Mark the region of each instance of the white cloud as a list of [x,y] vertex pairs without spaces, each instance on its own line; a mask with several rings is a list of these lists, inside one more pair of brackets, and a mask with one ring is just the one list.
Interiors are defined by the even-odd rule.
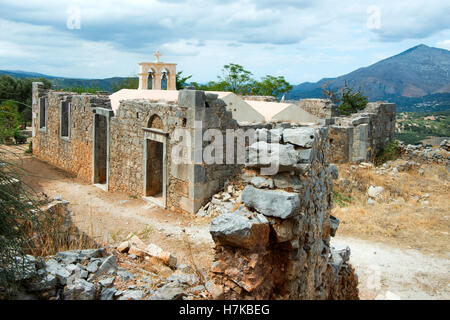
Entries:
[[[262,0],[133,0],[129,1],[113,0],[107,1],[75,0],[68,2],[57,0],[20,0],[10,1],[0,0],[0,46],[0,68],[21,69],[65,76],[90,77],[104,77],[135,74],[137,61],[153,59],[152,52],[159,48],[164,55],[163,60],[178,63],[180,69],[193,76],[193,80],[201,82],[214,80],[223,65],[232,61],[241,64],[258,76],[283,73],[290,82],[314,81],[326,76],[335,76],[375,62],[378,57],[384,57],[398,53],[421,42],[448,48],[450,35],[450,21],[447,17],[450,7],[450,3],[436,0],[423,1],[415,0],[364,0],[347,4],[339,0],[282,0],[278,1]],[[81,11],[81,30],[68,30],[66,26],[68,6],[78,6]],[[380,29],[367,29],[368,8],[373,5],[379,6],[381,15]]]
[[436,43],[436,46],[440,48],[447,49],[445,50],[450,50],[450,39],[448,39],[446,40],[440,41]]

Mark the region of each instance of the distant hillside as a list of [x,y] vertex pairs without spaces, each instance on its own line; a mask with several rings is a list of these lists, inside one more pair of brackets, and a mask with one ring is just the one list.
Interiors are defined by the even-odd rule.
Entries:
[[371,101],[384,100],[396,103],[401,111],[436,111],[450,109],[450,51],[442,49],[419,45],[394,56],[378,62],[368,67],[358,69],[348,74],[335,78],[325,78],[316,83],[307,82],[296,86],[287,94],[286,99],[315,98],[323,97],[322,86],[327,82],[329,88],[335,90],[344,86],[346,81],[351,86],[362,86],[364,92]]
[[85,87],[90,88],[95,87],[102,91],[111,91],[114,85],[127,78],[121,77],[117,77],[102,79],[76,79],[59,77],[51,76],[43,74],[31,72],[20,71],[12,70],[0,70],[0,75],[9,75],[16,78],[45,78],[51,81],[55,87],[59,89],[78,87]]

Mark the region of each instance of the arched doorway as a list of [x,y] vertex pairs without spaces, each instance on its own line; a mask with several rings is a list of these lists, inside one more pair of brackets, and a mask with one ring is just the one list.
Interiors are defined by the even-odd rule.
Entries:
[[164,132],[164,125],[162,119],[156,114],[149,118],[147,128],[144,128],[145,133],[144,168],[145,175],[144,188],[144,199],[165,207],[166,191],[166,141],[167,138]]

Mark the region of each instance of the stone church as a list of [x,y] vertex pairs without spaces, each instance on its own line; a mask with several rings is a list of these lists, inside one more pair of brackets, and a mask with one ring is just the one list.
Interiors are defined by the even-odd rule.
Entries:
[[[182,130],[190,135],[192,142],[184,146],[182,153],[191,155],[208,145],[202,138],[207,130],[214,129],[226,136],[227,132],[234,132],[233,141],[249,130],[273,130],[302,127],[320,127],[327,131],[328,142],[333,152],[329,155],[331,162],[344,162],[369,160],[393,137],[395,120],[395,105],[387,103],[370,103],[365,110],[350,117],[340,117],[336,106],[324,99],[307,99],[298,101],[280,102],[271,97],[239,96],[231,92],[206,92],[194,90],[176,90],[176,64],[160,62],[160,54],[157,50],[155,62],[139,62],[139,89],[124,89],[110,95],[102,92],[95,94],[80,94],[50,90],[45,90],[42,83],[33,82],[33,154],[43,160],[107,191],[117,191],[142,198],[164,208],[192,213],[197,212],[227,181],[241,173],[243,164],[236,161],[219,163],[206,163],[202,160],[179,163],[173,159],[174,149],[178,143],[177,130]],[[235,149],[223,150],[224,155],[234,154]]]

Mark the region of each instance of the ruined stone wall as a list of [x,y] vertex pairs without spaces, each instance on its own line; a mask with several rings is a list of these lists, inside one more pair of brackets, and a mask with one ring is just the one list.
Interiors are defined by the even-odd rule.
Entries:
[[334,119],[335,123],[330,128],[330,137],[334,142],[332,143],[333,151],[330,155],[333,162],[338,163],[358,161],[372,161],[376,154],[381,151],[386,144],[394,138],[395,128],[396,107],[395,104],[378,102],[370,103],[364,110],[346,117],[339,117]]
[[[332,204],[332,183],[337,177],[337,167],[329,164],[328,156],[329,152],[328,131],[327,127],[303,127],[301,128],[279,128],[270,130],[271,135],[269,143],[262,141],[253,144],[247,149],[258,152],[269,151],[270,157],[256,157],[249,152],[247,165],[241,181],[245,186],[241,196],[241,205],[233,213],[225,213],[213,219],[210,231],[215,242],[215,258],[211,268],[212,277],[216,286],[213,291],[214,298],[225,299],[358,299],[357,278],[349,262],[350,248],[335,250],[330,247],[330,237],[335,236],[340,220],[330,215]],[[258,170],[279,155],[280,170],[276,175],[262,176]]]
[[[180,108],[174,103],[157,102],[144,100],[126,100],[121,103],[110,123],[110,144],[109,167],[109,190],[116,191],[120,191],[138,197],[144,196],[144,168],[146,164],[144,156],[145,138],[144,140],[145,133],[143,128],[148,128],[151,118],[157,115],[162,122],[157,128],[169,134],[178,126],[182,127],[184,119],[186,118],[185,108]],[[169,196],[168,206],[173,205],[175,194],[182,193],[182,187],[178,186],[176,182],[169,178],[167,189]],[[167,145],[167,165],[170,166],[171,162],[171,151],[172,146],[169,142]]]
[[[110,165],[109,189],[123,192],[140,197],[144,195],[144,169],[145,163],[144,154],[145,134],[143,128],[147,128],[150,118],[156,114],[162,122],[162,128],[156,128],[161,130],[167,135],[166,154],[167,208],[174,210],[180,209],[190,213],[195,213],[209,198],[213,194],[223,187],[225,181],[236,175],[239,171],[240,166],[223,163],[205,163],[201,157],[197,162],[194,153],[195,147],[202,144],[205,149],[211,142],[203,142],[202,137],[207,129],[216,129],[225,136],[226,129],[237,127],[237,123],[232,118],[230,112],[226,111],[224,102],[215,95],[193,90],[184,90],[179,93],[179,104],[171,103],[154,102],[146,100],[133,100],[123,101],[117,111],[115,117],[111,119],[110,148]],[[188,147],[184,147],[182,152],[184,157],[189,155],[193,158],[178,163],[172,159],[173,153],[182,141],[176,134],[176,129],[183,129],[191,138],[192,144]]]
[[[193,143],[191,153],[194,149],[202,151],[204,155],[209,154],[213,156],[221,152],[214,147],[214,141],[218,146],[223,147],[221,157],[217,157],[218,161],[209,162],[203,157],[199,158],[193,157],[194,163],[190,164],[181,164],[172,166],[173,176],[178,176],[184,172],[190,173],[191,177],[189,180],[188,191],[188,197],[182,197],[182,205],[187,212],[195,213],[209,200],[211,196],[224,187],[225,182],[231,179],[240,172],[241,166],[234,161],[229,164],[226,160],[226,156],[231,150],[226,150],[226,140],[227,130],[234,132],[233,136],[236,140],[236,134],[235,130],[238,129],[238,124],[232,117],[232,113],[226,110],[226,103],[215,94],[192,90],[182,90],[179,94],[179,105],[187,108],[188,117],[194,122],[188,121],[187,129],[190,130]],[[212,133],[211,129],[217,133],[209,137],[205,136],[207,130]]]
[[369,139],[372,140],[372,156],[376,155],[388,142],[394,139],[395,130],[396,114],[396,105],[392,103],[383,103],[376,102],[372,103],[369,103],[364,112],[375,115],[371,117],[369,136]]
[[[109,101],[108,97],[103,95],[83,94],[77,94],[69,92],[61,92],[43,89],[43,83],[33,83],[32,104],[33,120],[32,118],[33,134],[33,152],[38,158],[66,171],[75,175],[83,181],[90,182],[92,178],[92,141],[93,139],[92,128],[93,115],[91,111],[93,107],[100,106],[108,108]],[[69,119],[69,135],[66,139],[60,136],[60,107],[62,101],[70,102]],[[41,97],[45,99],[47,111],[46,115],[47,119],[45,129],[39,127],[40,110],[39,105]]]
[[346,163],[352,161],[353,149],[353,127],[347,126],[342,127],[337,125],[331,125],[329,128],[329,138],[330,148],[332,149],[332,153],[330,156],[332,163]]
[[313,115],[323,119],[329,119],[334,117],[338,117],[340,114],[337,106],[327,99],[302,99],[293,103],[297,104],[304,110],[312,114]]

